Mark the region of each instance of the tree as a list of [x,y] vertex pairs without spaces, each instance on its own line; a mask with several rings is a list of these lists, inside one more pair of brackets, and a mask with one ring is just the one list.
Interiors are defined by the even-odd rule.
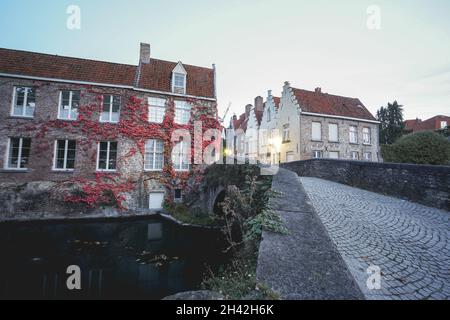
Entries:
[[403,110],[403,106],[399,105],[397,101],[392,102],[394,103],[388,103],[387,107],[381,107],[377,112],[377,120],[381,122],[380,135],[380,144],[392,144],[399,138],[403,135],[404,131]]
[[406,135],[402,137],[392,145],[386,145],[382,146],[382,154],[383,158],[386,162],[407,163],[441,165],[450,165],[450,141],[438,133],[425,131]]

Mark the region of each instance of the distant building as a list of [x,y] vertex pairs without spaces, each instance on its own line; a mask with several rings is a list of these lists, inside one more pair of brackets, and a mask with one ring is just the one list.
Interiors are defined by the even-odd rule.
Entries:
[[424,121],[417,118],[413,120],[407,120],[403,123],[405,123],[405,130],[409,132],[431,131],[435,131],[440,130],[447,128],[450,124],[450,117],[448,116],[438,115]]
[[[255,99],[255,108],[251,105],[246,105],[246,112],[237,119],[236,115],[232,120],[230,126],[236,131],[245,131],[245,135],[241,134],[241,138],[234,137],[235,140],[245,145],[245,156],[251,160],[256,159],[263,163],[280,163],[317,158],[327,158],[372,161],[376,162],[380,161],[379,146],[379,123],[359,99],[328,94],[317,88],[313,91],[308,91],[291,87],[287,81],[283,88],[281,97],[274,97],[270,90],[265,104],[260,96]],[[243,154],[242,150],[236,154]]]

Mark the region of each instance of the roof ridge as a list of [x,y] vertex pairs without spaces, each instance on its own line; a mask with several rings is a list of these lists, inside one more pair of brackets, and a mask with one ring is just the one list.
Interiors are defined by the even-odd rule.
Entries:
[[[16,49],[12,49],[0,47],[0,50],[3,50],[19,52],[33,54],[49,56],[54,57],[58,57],[72,59],[87,61],[98,62],[116,65],[128,66],[131,67],[137,67],[140,65],[138,64],[131,64],[115,62],[95,59],[89,58],[83,58],[72,56],[47,53],[32,51]],[[206,67],[187,64],[186,64],[182,62],[183,66],[193,67],[198,68],[212,70],[214,69]],[[151,58],[151,60],[154,60],[168,63],[172,63],[177,64],[178,62],[166,60],[159,59],[155,58]]]
[[[333,94],[322,92],[320,92],[321,94],[330,96],[335,97],[350,99],[352,99],[360,101],[360,99],[355,97],[342,96],[342,95]],[[317,92],[309,90],[298,88],[290,87],[295,90],[304,91],[310,93],[317,93]]]

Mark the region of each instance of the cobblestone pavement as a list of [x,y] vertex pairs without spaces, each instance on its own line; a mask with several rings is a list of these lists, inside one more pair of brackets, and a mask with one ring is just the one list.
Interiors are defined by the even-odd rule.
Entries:
[[[332,182],[315,178],[300,177],[300,181],[303,185],[313,205],[365,296],[369,299],[450,299],[450,212],[429,207]],[[381,270],[381,290],[368,290],[366,283],[369,276],[366,269],[370,266],[378,266]]]

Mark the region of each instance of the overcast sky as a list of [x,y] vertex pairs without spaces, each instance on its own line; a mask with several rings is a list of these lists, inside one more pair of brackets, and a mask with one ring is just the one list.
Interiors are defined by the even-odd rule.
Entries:
[[[64,1],[0,0],[0,47],[103,60],[137,65],[140,41],[152,44],[152,56],[162,59],[209,67],[215,62],[218,70],[218,94],[220,113],[224,112],[229,102],[233,104],[229,115],[242,113],[245,105],[252,102],[256,95],[266,96],[268,88],[279,96],[284,81],[290,81],[292,86],[311,90],[320,86],[324,92],[358,98],[374,113],[381,106],[395,100],[404,105],[406,118],[426,118],[439,114],[450,114],[450,0],[415,1],[411,0],[368,1],[364,0],[344,1],[257,0],[197,1],[102,0]],[[66,25],[68,16],[66,12],[68,5],[78,5],[81,10],[81,29],[71,31]],[[380,29],[373,28],[376,15],[366,13],[371,4],[380,9]]]

